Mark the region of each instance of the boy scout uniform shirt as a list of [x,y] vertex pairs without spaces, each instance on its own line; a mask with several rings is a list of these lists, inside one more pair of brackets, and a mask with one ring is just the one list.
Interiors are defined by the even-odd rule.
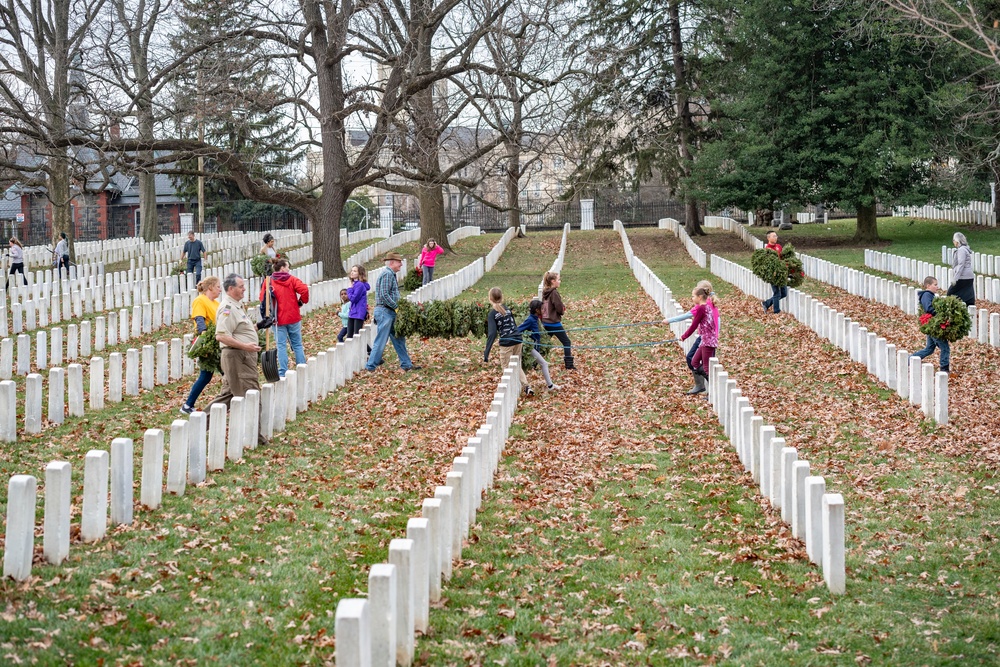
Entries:
[[[249,316],[241,305],[227,295],[223,295],[216,316],[216,334],[228,334],[241,343],[254,345],[258,343],[256,324]],[[220,346],[224,348],[230,347],[220,342]]]

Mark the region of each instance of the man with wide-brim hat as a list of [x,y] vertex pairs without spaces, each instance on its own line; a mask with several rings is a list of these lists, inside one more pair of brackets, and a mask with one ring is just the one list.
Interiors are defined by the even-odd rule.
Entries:
[[387,268],[379,274],[375,284],[375,300],[374,319],[377,329],[376,335],[365,369],[372,372],[381,364],[387,341],[391,341],[400,361],[401,368],[405,371],[413,370],[420,367],[413,365],[408,353],[404,338],[397,337],[393,331],[397,308],[400,298],[397,275],[402,265],[402,258],[398,253],[389,252],[382,258]]

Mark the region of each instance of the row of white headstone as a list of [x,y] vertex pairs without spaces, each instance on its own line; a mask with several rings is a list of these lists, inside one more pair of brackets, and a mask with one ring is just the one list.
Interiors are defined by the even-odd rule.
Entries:
[[791,527],[793,536],[804,541],[810,561],[822,567],[825,583],[832,594],[845,594],[845,517],[843,496],[838,493],[826,493],[825,479],[821,476],[811,476],[809,462],[799,459],[797,449],[786,445],[784,438],[776,437],[776,427],[765,425],[762,417],[755,415],[748,399],[743,397],[736,381],[731,378],[714,356],[709,366],[709,400],[727,436],[733,444],[741,462],[759,486],[760,494],[769,500],[773,509],[780,510],[781,519]]
[[[991,276],[1000,276],[1000,256],[982,253],[972,251],[972,267],[975,274],[985,274]],[[957,248],[953,246],[941,245],[941,259],[942,263],[950,266]]]
[[[561,237],[560,248],[549,270],[550,273],[559,273],[562,269],[564,261],[570,228],[570,223],[565,223]],[[544,276],[538,287],[538,298],[541,299],[544,287]]]
[[517,236],[518,228],[511,227],[507,229],[498,242],[487,254],[484,261],[484,268],[486,272],[491,271],[499,261],[511,241]]
[[428,632],[430,603],[440,601],[443,580],[450,579],[454,559],[461,559],[463,540],[470,534],[484,495],[492,486],[521,391],[517,370],[521,359],[513,357],[503,374],[484,422],[453,462],[452,470],[447,473],[444,486],[436,486],[433,497],[422,500],[421,517],[408,519],[406,538],[390,540],[387,564],[374,564],[369,573],[368,598],[344,598],[339,601],[335,612],[336,664],[340,667],[379,667],[408,666],[413,662],[415,632]]
[[[194,290],[171,294],[169,287],[163,297],[139,301],[132,308],[131,327],[127,307],[117,311],[108,311],[107,316],[68,325],[66,341],[66,359],[76,359],[77,348],[83,356],[88,356],[91,350],[102,351],[106,345],[112,346],[143,334],[153,333],[188,318],[192,299],[197,295]],[[27,301],[24,307],[23,318],[21,304],[12,304],[13,328],[16,335],[23,330],[34,331],[36,324],[44,327],[48,325],[45,301],[40,302],[41,309],[36,313],[33,301]],[[61,365],[63,338],[62,327],[54,327],[48,331],[43,330],[36,332],[38,369],[44,369],[43,360],[46,340],[51,334],[52,365]],[[92,292],[83,289],[83,299],[80,292],[73,293],[75,312],[80,315],[104,311],[99,295],[97,302],[92,301]],[[308,284],[321,275],[322,266],[319,262],[293,269],[292,273]],[[7,337],[0,341],[0,378],[10,378],[8,358],[2,352],[13,344]],[[259,294],[261,278],[251,277],[247,279],[248,287],[244,299],[251,303]],[[6,329],[6,309],[0,303],[0,332]],[[22,334],[18,336],[18,358],[21,359]],[[67,315],[69,299],[64,299],[63,310]],[[150,296],[160,296],[160,290],[153,290]],[[57,307],[58,296],[53,295],[53,306]]]
[[691,257],[699,267],[706,268],[707,264],[707,256],[704,250],[699,247],[690,237],[686,230],[685,226],[677,220],[672,218],[659,219],[658,229],[665,229],[671,232],[680,240]]
[[[943,425],[948,424],[948,372],[935,373],[933,365],[922,361],[905,350],[897,350],[896,346],[814,297],[791,287],[784,308],[789,313],[820,336],[850,355],[853,361],[864,364],[869,373],[904,399],[921,408],[925,417]],[[713,254],[710,266],[713,274],[732,284],[745,293],[760,298],[769,298],[772,289],[747,268]]]
[[[945,288],[951,284],[953,271],[949,266],[942,266],[893,254],[869,250],[865,250],[865,266],[886,273],[894,274],[922,285],[924,279],[929,276],[936,277],[940,287]],[[977,271],[974,280],[974,285],[976,297],[993,303],[1000,303],[1000,279],[985,275]]]
[[[93,265],[107,264],[136,259],[149,264],[157,253],[170,253],[176,262],[188,234],[183,233],[162,236],[160,241],[149,243],[138,237],[78,242],[73,243],[77,266],[82,268]],[[199,238],[208,246],[224,245],[230,248],[242,243],[249,245],[259,251],[263,234],[233,231],[197,234]],[[53,252],[49,244],[24,247],[26,268],[52,265]],[[279,245],[302,245],[311,242],[311,233],[305,233],[298,230],[271,230],[271,234],[277,239]]]
[[363,265],[406,243],[420,241],[420,228],[400,232],[366,247],[344,260],[343,265],[345,272],[355,265]]
[[749,227],[730,217],[718,216],[705,216],[704,221],[704,226],[708,228],[716,228],[731,232],[737,235],[749,249],[754,250],[759,249],[764,247],[764,242],[755,236],[749,231]]
[[[810,477],[808,463],[797,459],[794,448],[786,448],[783,439],[774,437],[774,426],[764,426],[762,417],[754,415],[748,399],[742,397],[734,379],[730,380],[716,357],[710,360],[709,377],[709,400],[720,420],[726,435],[735,446],[741,461],[759,485],[762,495],[771,499],[772,507],[782,509],[782,519],[792,527],[793,535],[806,542],[808,556],[812,562],[823,567],[825,581],[832,593],[843,593],[845,588],[843,500],[841,494],[825,494],[825,480],[821,477]],[[672,297],[671,290],[634,254],[623,226],[616,226],[622,238],[626,256],[638,282],[657,305],[664,318],[680,314],[683,310]],[[693,337],[680,344],[687,350],[693,342]],[[683,325],[674,322],[671,326],[676,334]],[[828,530],[830,537],[825,543],[823,530]],[[776,448],[779,458],[772,458],[771,452]],[[778,465],[777,473],[772,474],[774,462]],[[787,462],[787,482],[784,475]],[[777,486],[772,489],[772,479]]]
[[[309,357],[307,363],[288,371],[278,383],[262,385],[261,391],[251,390],[243,397],[233,398],[229,409],[227,435],[227,410],[225,404],[212,405],[210,415],[197,411],[186,420],[176,419],[171,426],[167,468],[166,492],[183,496],[187,485],[204,483],[207,471],[222,471],[226,460],[241,461],[244,450],[256,448],[259,433],[268,439],[312,404],[343,386],[365,367],[366,348],[374,339],[374,325],[363,327],[361,334]],[[134,471],[132,438],[114,438],[110,452],[92,449],[84,459],[84,487],[81,520],[81,540],[95,542],[106,536],[109,506],[112,525],[132,524]],[[8,486],[4,574],[20,582],[31,576],[38,480],[30,475],[13,475]],[[66,461],[52,461],[46,468],[43,544],[46,561],[59,565],[69,554],[71,503],[71,464]],[[157,509],[162,501],[163,480],[164,434],[161,429],[149,429],[144,436],[140,494],[141,504],[150,509]],[[0,417],[10,414],[13,382],[0,382]]]

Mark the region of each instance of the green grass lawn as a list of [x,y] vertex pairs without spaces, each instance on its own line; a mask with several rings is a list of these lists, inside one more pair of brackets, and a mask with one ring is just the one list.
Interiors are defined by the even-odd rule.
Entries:
[[[626,266],[617,232],[571,232],[560,288],[579,369],[569,372],[550,354],[557,391],[526,398],[518,409],[493,490],[485,497],[476,527],[416,649],[418,665],[789,664],[813,665],[996,664],[1000,648],[997,454],[986,442],[963,448],[967,436],[957,427],[934,432],[908,406],[881,390],[858,365],[787,317],[761,318],[759,304],[716,280],[724,325],[720,357],[753,405],[847,501],[848,595],[832,597],[788,529],[760,497],[704,400],[683,396],[690,382],[679,347],[620,347],[669,337],[666,327],[646,326],[584,331],[573,328],[657,320],[658,314]],[[501,369],[481,362],[481,339],[408,340],[418,373],[401,373],[390,351],[384,369],[358,378],[292,423],[286,432],[181,497],[166,496],[161,511],[136,510],[137,523],[94,545],[73,544],[69,563],[57,568],[37,563],[32,582],[0,584],[3,661],[45,664],[317,664],[333,661],[333,612],[339,598],[365,595],[368,566],[386,560],[388,540],[399,537],[484,417]],[[145,428],[169,426],[185,386],[178,384],[47,434],[74,462],[78,503],[82,452],[123,433],[138,439]],[[490,286],[501,286],[509,302],[530,299],[558,251],[558,232],[514,240],[495,269],[458,299],[483,301]],[[659,229],[630,230],[634,250],[687,306],[691,286],[709,274],[695,266],[676,239]],[[330,309],[308,318],[304,334],[308,350],[327,345],[339,326]],[[37,475],[52,452],[25,457]],[[37,442],[0,448],[3,452],[39,448]],[[537,371],[528,380],[541,390]]]

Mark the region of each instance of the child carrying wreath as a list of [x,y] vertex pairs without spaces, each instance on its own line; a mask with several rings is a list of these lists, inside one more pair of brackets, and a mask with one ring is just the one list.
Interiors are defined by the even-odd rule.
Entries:
[[922,312],[919,319],[921,332],[927,336],[927,343],[925,348],[917,352],[912,356],[923,359],[932,354],[936,348],[940,350],[940,370],[950,374],[950,343],[955,342],[968,335],[971,328],[971,318],[964,302],[956,296],[937,297],[938,282],[933,276],[927,276],[922,283],[923,289],[917,293]]

